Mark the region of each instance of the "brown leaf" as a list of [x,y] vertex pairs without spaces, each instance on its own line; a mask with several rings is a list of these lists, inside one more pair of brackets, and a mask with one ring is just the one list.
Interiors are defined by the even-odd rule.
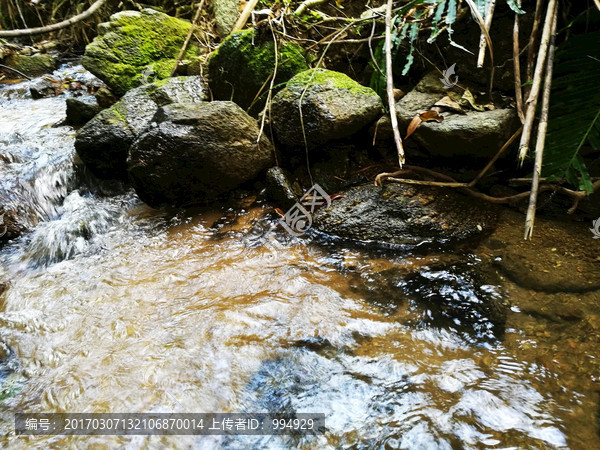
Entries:
[[420,114],[416,114],[411,121],[407,129],[407,133],[405,139],[407,139],[417,128],[423,121]]
[[446,96],[436,102],[434,106],[437,107],[441,107],[445,109],[464,114],[465,112],[462,108],[459,103],[453,100],[448,96]]
[[429,110],[423,113],[419,114],[420,117],[423,122],[427,122],[431,121],[442,122],[444,119],[440,114],[438,110],[434,109]]

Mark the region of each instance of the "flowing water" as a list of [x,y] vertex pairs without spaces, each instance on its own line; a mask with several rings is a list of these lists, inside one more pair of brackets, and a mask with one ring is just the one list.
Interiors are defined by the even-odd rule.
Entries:
[[[522,289],[507,281],[492,268],[485,250],[452,254],[416,255],[353,248],[291,237],[276,227],[272,207],[249,196],[230,204],[171,214],[147,208],[131,191],[110,192],[93,185],[74,167],[73,128],[59,125],[65,115],[65,96],[33,101],[27,93],[27,83],[0,88],[0,152],[10,161],[0,175],[5,186],[20,185],[28,194],[29,214],[36,219],[34,230],[0,250],[0,279],[11,283],[0,299],[0,340],[4,348],[0,370],[3,446],[14,448],[117,448],[415,448],[600,448],[597,422],[600,336],[599,294],[544,294]],[[316,437],[240,436],[15,436],[13,422],[14,412],[279,412],[325,412],[326,433]],[[581,311],[580,315],[562,314],[563,309]],[[590,235],[576,237],[594,243]]]

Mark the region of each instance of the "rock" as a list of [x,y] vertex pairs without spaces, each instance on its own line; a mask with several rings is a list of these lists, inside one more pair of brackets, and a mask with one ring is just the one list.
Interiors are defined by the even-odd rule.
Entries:
[[275,96],[271,110],[273,126],[278,140],[285,145],[305,148],[304,144],[300,112],[298,105],[305,88],[309,85],[303,98],[302,109],[303,122],[308,146],[312,149],[327,142],[351,136],[361,129],[371,124],[382,114],[383,106],[380,98],[372,89],[362,86],[345,75],[337,72],[321,69],[311,69],[297,75],[290,80],[285,88]]
[[[445,112],[441,114],[444,118],[443,122],[423,122],[410,137],[432,155],[448,157],[463,156],[488,158],[494,156],[498,150],[518,128],[519,120],[515,109],[499,108],[494,110],[478,111],[469,111],[465,114],[450,112]],[[435,103],[449,93],[444,89],[437,73],[428,75],[410,92],[396,104],[396,108],[400,132],[404,135],[408,126],[415,115],[429,110]]]
[[93,96],[88,97],[76,98],[67,98],[66,103],[66,123],[76,126],[83,125],[88,122],[102,110],[102,109]]
[[58,66],[57,62],[51,55],[45,54],[37,54],[28,56],[17,54],[11,54],[5,60],[4,64],[28,76],[33,77],[39,76],[45,74],[52,73]]
[[[272,40],[256,36],[253,30],[244,30],[230,35],[210,57],[208,69],[211,89],[216,100],[232,100],[245,110],[249,108],[256,96],[273,72],[275,65],[274,44]],[[308,68],[303,49],[295,44],[286,44],[281,46],[278,61],[277,75],[274,86],[284,83],[296,74]],[[266,100],[267,85],[263,95],[251,112],[259,113]]]
[[237,20],[240,14],[238,6],[239,6],[240,0],[213,0],[212,3],[213,14],[217,31],[222,38],[225,38],[230,35]]
[[96,91],[95,96],[97,102],[102,109],[108,108],[117,102],[118,98],[108,89],[104,87],[102,87]]
[[202,77],[179,77],[159,81],[149,85],[144,85],[130,91],[117,103],[108,109],[102,111],[84,126],[76,136],[75,147],[79,156],[93,174],[102,179],[127,179],[127,168],[126,161],[129,148],[136,138],[148,125],[159,107],[173,102],[184,101],[189,103],[205,101],[209,96]]
[[269,199],[279,208],[286,210],[294,205],[302,195],[302,191],[299,185],[293,182],[291,176],[288,171],[277,166],[276,166],[269,169],[266,174],[266,192]]
[[176,206],[186,206],[214,200],[245,182],[252,180],[273,163],[273,147],[263,133],[258,145],[259,128],[257,122],[233,102],[223,101],[200,103],[176,103],[160,108],[152,120],[156,125],[151,127],[139,137],[131,148],[127,164],[130,178],[140,198],[151,206],[156,207],[165,204]]
[[64,87],[61,83],[49,80],[50,79],[37,79],[30,84],[29,90],[32,98],[36,100],[42,98],[53,97],[62,94],[64,91]]
[[424,245],[431,247],[447,247],[459,244],[475,243],[495,226],[496,215],[489,205],[477,202],[472,198],[444,189],[422,186],[413,186],[397,184],[387,184],[382,188],[372,185],[357,186],[341,192],[342,198],[333,202],[330,208],[317,211],[313,219],[315,229],[327,234],[358,242],[373,243],[384,246],[414,247]]
[[[103,81],[118,95],[122,95],[130,89],[155,80],[169,77],[174,66],[175,61],[192,24],[151,9],[145,9],[140,12],[134,11],[125,11],[114,14],[108,23],[103,23],[98,26],[98,36],[86,48],[82,63],[84,67]],[[191,44],[184,55],[184,59],[195,59],[199,53],[199,48]]]

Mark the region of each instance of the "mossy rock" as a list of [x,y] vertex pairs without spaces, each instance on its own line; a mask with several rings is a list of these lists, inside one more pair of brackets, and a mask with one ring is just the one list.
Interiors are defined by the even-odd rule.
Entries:
[[[271,38],[264,40],[255,34],[253,30],[244,30],[230,35],[211,56],[209,62],[209,69],[210,87],[216,100],[232,100],[245,110],[249,109],[260,90],[267,83],[260,98],[253,106],[249,113],[257,114],[265,103],[269,84],[269,79],[275,68],[275,58],[274,43]],[[278,89],[284,83],[296,74],[308,69],[306,54],[302,48],[294,44],[285,44],[280,46],[276,79],[274,85]]]
[[51,55],[45,54],[37,54],[29,56],[13,54],[8,56],[5,62],[6,65],[28,76],[33,77],[53,72],[57,67],[58,65],[56,61]]
[[[115,93],[122,95],[130,89],[155,80],[169,77],[178,54],[191,27],[190,23],[151,9],[145,9],[140,12],[134,11],[123,11],[111,16],[110,22],[99,24],[98,35],[86,48],[82,63],[84,67],[106,83]],[[184,59],[195,59],[199,53],[199,48],[191,44],[184,55]]]
[[[304,149],[304,136],[309,149],[321,148],[324,143],[349,137],[368,126],[380,117],[383,111],[382,101],[375,91],[358,83],[342,73],[323,69],[311,69],[298,74],[288,81],[286,87],[275,96],[271,107],[272,123],[278,140],[286,146]],[[299,106],[302,99],[302,115]]]

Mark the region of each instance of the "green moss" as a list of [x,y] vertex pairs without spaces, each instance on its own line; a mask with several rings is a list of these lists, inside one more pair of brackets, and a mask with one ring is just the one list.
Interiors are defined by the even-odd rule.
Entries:
[[51,73],[57,66],[56,62],[51,55],[44,54],[37,54],[29,56],[15,54],[7,57],[6,64],[11,67],[29,76],[37,76],[49,73]]
[[[253,30],[244,30],[230,35],[211,56],[209,63],[209,72],[211,88],[216,99],[223,100],[233,100],[244,109],[248,109],[265,83],[269,79],[275,68],[275,49],[274,42],[270,39],[260,41]],[[305,54],[302,48],[294,44],[286,44],[279,47],[277,74],[274,85],[279,86],[297,73],[308,68]],[[266,98],[266,88],[265,95],[256,104],[252,110],[256,112],[263,106]]]
[[356,94],[369,95],[377,96],[376,92],[370,88],[361,85],[346,75],[342,73],[324,69],[310,69],[300,73],[289,80],[288,85],[299,84],[304,86],[309,85],[326,85],[331,88],[344,89]]
[[[142,74],[150,68],[158,79],[169,77],[178,54],[192,24],[152,10],[145,10],[140,13],[128,11],[113,15],[110,22],[101,26],[102,33],[87,47],[82,63],[91,72],[101,79],[118,94],[123,94],[128,90],[144,83],[147,79]],[[192,59],[198,57],[199,49],[190,44],[183,58]]]

